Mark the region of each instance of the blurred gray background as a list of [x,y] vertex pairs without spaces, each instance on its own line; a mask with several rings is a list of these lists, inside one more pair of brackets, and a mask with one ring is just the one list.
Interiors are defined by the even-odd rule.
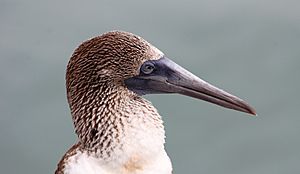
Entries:
[[82,41],[110,30],[120,29],[140,35],[156,46],[176,62],[207,81],[244,99],[256,108],[259,117],[251,117],[246,114],[222,108],[194,99],[177,95],[159,95],[147,96],[158,109],[164,119],[167,137],[166,148],[172,160],[175,174],[201,173],[212,174],[300,174],[300,104],[299,100],[300,96],[300,1],[292,0],[236,0],[220,1],[212,0],[190,1],[118,1],[73,1],[55,0],[51,1],[29,0],[0,0],[0,146],[0,173],[11,174],[21,173],[26,174],[53,173],[60,158],[76,140],[65,93],[65,71],[68,60],[73,51]]

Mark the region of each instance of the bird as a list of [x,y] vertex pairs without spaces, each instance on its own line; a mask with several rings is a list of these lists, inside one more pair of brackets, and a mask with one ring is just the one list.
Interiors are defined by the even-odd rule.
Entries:
[[66,69],[66,84],[67,98],[75,130],[78,137],[77,143],[70,148],[61,159],[54,174],[171,174],[173,169],[170,159],[165,150],[165,131],[162,119],[156,108],[142,96],[149,94],[176,93],[203,100],[223,107],[247,113],[251,115],[256,115],[256,111],[251,106],[241,99],[218,88],[201,79],[168,58],[164,53],[141,37],[129,32],[115,30],[107,32],[83,42],[72,54]]

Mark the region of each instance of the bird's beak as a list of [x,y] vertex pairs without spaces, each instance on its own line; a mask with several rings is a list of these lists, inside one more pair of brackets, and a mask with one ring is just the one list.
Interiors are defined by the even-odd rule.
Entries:
[[192,97],[216,104],[227,108],[236,110],[251,114],[256,115],[255,110],[245,102],[239,98],[224,91],[206,82],[175,63],[171,60],[165,57],[155,60],[151,60],[151,62],[155,68],[151,74],[145,74],[141,72],[139,75],[125,80],[125,83],[129,89],[141,95],[143,94],[156,93],[177,93]]

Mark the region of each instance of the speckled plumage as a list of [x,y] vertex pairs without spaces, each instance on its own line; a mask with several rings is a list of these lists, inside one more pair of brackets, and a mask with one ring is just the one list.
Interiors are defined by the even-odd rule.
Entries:
[[127,32],[113,31],[91,39],[81,44],[72,55],[67,68],[66,78],[67,96],[76,133],[78,137],[78,143],[69,149],[61,160],[55,173],[62,174],[172,174],[171,162],[164,148],[165,138],[164,126],[161,117],[151,103],[140,96],[145,94],[166,93],[176,93],[207,101],[223,107],[255,115],[255,110],[241,99],[218,88],[206,82],[170,60],[159,50],[140,37]]
[[[154,154],[162,154],[166,164],[171,162],[164,151],[164,129],[162,120],[156,109],[146,100],[126,88],[124,83],[124,79],[137,75],[140,65],[147,60],[154,59],[159,59],[163,54],[162,52],[141,38],[127,32],[113,31],[91,39],[81,44],[74,52],[68,64],[66,76],[67,96],[75,129],[79,139],[78,144],[72,147],[63,158],[58,165],[57,174],[75,173],[70,168],[70,159],[78,153],[83,153],[101,161],[102,165],[112,166],[102,170],[103,174],[110,173],[141,173],[156,158]],[[166,173],[171,173],[171,163],[169,166]]]

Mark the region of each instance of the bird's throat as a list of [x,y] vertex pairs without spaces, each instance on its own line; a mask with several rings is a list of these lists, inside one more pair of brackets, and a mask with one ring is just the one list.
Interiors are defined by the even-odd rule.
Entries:
[[[72,112],[73,119],[76,131],[83,149],[95,154],[96,156],[106,160],[109,160],[121,158],[130,158],[134,155],[138,154],[142,154],[142,156],[150,156],[164,148],[164,141],[165,134],[162,120],[156,109],[152,105],[151,103],[137,95],[129,91],[127,92],[118,92],[115,93],[111,91],[110,96],[103,97],[99,96],[101,100],[100,102],[99,99],[93,101],[88,105],[94,107],[85,107],[84,105],[78,110]],[[132,167],[132,164],[127,166]]]

